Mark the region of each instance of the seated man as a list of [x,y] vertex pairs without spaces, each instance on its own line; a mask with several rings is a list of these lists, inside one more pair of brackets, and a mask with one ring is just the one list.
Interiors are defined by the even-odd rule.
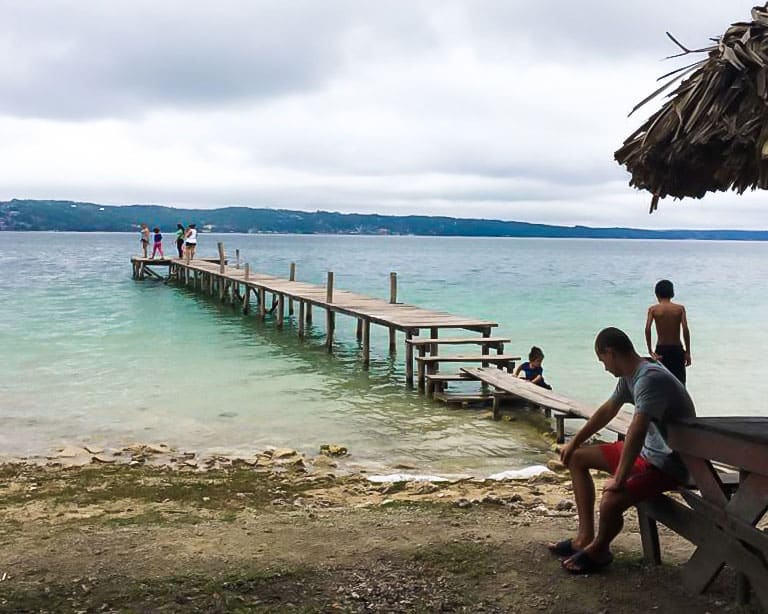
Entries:
[[[592,572],[608,565],[613,559],[609,546],[623,527],[623,512],[638,502],[674,488],[687,479],[687,472],[682,462],[666,443],[667,427],[671,421],[695,416],[694,405],[683,384],[661,364],[639,356],[625,333],[615,328],[606,328],[599,333],[595,342],[595,350],[598,358],[609,372],[619,379],[615,391],[561,450],[561,459],[571,473],[579,521],[576,538],[549,544],[550,551],[566,558],[561,565],[568,571],[575,574]],[[634,403],[635,411],[624,442],[580,447],[586,441],[609,423],[625,403]],[[600,503],[597,534],[594,521],[595,489],[589,469],[596,469],[611,473],[613,477],[605,486]]]

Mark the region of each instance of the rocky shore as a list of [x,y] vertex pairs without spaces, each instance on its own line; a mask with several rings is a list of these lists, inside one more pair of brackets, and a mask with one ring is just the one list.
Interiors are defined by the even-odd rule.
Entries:
[[553,456],[548,470],[529,478],[499,481],[468,479],[449,481],[402,480],[379,482],[344,469],[345,447],[329,445],[310,458],[288,449],[267,449],[248,458],[205,457],[160,445],[138,444],[117,450],[66,448],[45,463],[16,462],[0,465],[0,611],[5,612],[177,612],[372,612],[526,612],[558,610],[564,612],[733,611],[728,573],[706,596],[691,596],[680,585],[678,564],[690,556],[691,546],[676,536],[662,533],[666,565],[651,568],[643,562],[635,518],[629,513],[626,530],[616,543],[616,563],[604,574],[579,579],[568,576],[543,545],[547,540],[572,535],[576,525],[571,483]]

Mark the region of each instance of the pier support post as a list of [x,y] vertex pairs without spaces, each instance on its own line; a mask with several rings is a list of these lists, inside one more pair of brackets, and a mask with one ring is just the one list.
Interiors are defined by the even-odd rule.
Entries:
[[312,314],[312,305],[311,303],[307,303],[306,308],[306,324],[312,324],[313,319]]
[[305,333],[305,326],[304,322],[305,314],[305,301],[299,300],[299,305],[298,328],[298,335],[300,339],[304,337]]
[[413,364],[413,346],[409,342],[413,337],[413,329],[407,329],[405,333],[406,340],[405,349],[406,384],[407,388],[413,388],[414,381]]
[[[390,272],[390,304],[397,304],[397,272]],[[396,331],[394,327],[389,327],[389,350],[390,354],[394,354],[396,351]]]
[[[296,274],[296,265],[295,261],[290,263],[289,281],[294,283]],[[294,302],[292,298],[289,298],[288,305],[288,315],[291,316],[294,314]]]
[[264,320],[266,316],[266,290],[261,286],[258,290],[259,310],[259,316],[261,320]]
[[249,263],[245,263],[244,268],[244,280],[247,281],[249,280],[250,272],[250,267]]
[[326,307],[327,313],[327,335],[326,344],[327,350],[330,354],[332,352],[334,331],[335,327],[335,315],[331,307],[333,300],[334,273],[329,271],[327,274],[326,301],[327,305]]
[[368,370],[370,363],[370,320],[366,318],[363,322],[363,367]]
[[356,338],[359,343],[362,342],[363,334],[363,319],[361,318],[357,318],[356,333]]
[[242,305],[242,313],[247,315],[249,311],[250,293],[251,290],[249,286],[245,285],[244,288],[244,295]]
[[219,273],[224,275],[225,269],[225,254],[224,245],[222,241],[217,243],[219,258]]
[[240,269],[240,252],[239,248],[237,249],[236,250],[236,269]]
[[284,322],[284,301],[285,295],[281,293],[277,295],[277,322],[276,324],[278,329],[282,329]]

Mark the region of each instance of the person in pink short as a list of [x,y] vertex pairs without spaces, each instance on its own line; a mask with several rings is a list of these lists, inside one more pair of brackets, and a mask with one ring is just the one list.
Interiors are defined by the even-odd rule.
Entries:
[[159,228],[155,227],[153,230],[153,242],[152,259],[154,259],[156,254],[159,252],[160,258],[164,258],[162,243],[162,235]]

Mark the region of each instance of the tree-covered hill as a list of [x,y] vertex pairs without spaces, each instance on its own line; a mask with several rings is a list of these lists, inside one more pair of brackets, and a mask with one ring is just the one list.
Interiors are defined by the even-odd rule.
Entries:
[[387,234],[445,236],[604,238],[714,239],[747,240],[768,240],[768,231],[696,230],[657,231],[625,228],[595,228],[580,226],[571,227],[496,220],[422,216],[393,216],[374,214],[345,214],[325,211],[307,212],[264,208],[230,207],[215,209],[182,209],[156,205],[109,206],[82,202],[14,199],[0,204],[0,230],[31,231],[103,231],[122,232],[135,231],[142,222],[169,232],[180,222],[185,225],[195,223],[200,230],[212,232],[326,234]]

